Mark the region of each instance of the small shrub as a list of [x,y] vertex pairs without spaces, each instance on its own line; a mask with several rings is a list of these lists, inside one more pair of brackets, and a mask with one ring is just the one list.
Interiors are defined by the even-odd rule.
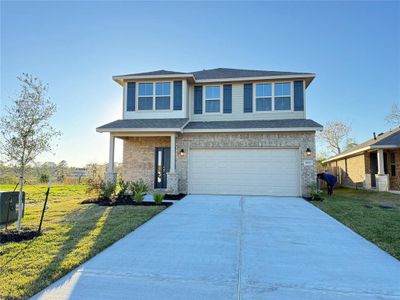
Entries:
[[99,177],[96,178],[88,180],[88,184],[87,193],[90,194],[94,193],[96,197],[101,198],[106,198],[110,199],[115,193],[116,188],[116,184],[113,182],[106,182]]
[[134,199],[137,203],[141,203],[143,200],[148,190],[148,188],[147,186],[142,179],[139,179],[139,180],[130,184],[130,188],[134,197]]
[[322,191],[319,191],[316,183],[311,183],[306,186],[308,187],[311,200],[315,200],[320,198],[321,192]]
[[120,178],[118,183],[119,187],[120,191],[119,189],[118,196],[120,197],[128,194],[129,186],[130,188],[130,183],[129,181],[125,181],[121,178]]
[[115,193],[116,188],[116,184],[113,182],[102,182],[101,187],[100,196],[101,198],[105,198],[110,199]]
[[165,194],[161,193],[154,192],[153,195],[153,200],[154,200],[156,204],[160,205],[164,199],[165,198]]
[[142,203],[144,199],[145,193],[142,193],[138,191],[134,193],[134,199],[136,203],[140,204]]
[[39,182],[42,183],[47,183],[49,180],[49,174],[43,173],[41,175],[40,173]]

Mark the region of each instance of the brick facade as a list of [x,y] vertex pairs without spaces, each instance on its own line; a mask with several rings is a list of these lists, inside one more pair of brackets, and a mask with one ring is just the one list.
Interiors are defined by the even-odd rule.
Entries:
[[[370,175],[371,171],[370,158],[371,152],[365,152],[358,155],[329,162],[327,165],[330,169],[336,168],[339,182],[342,186],[355,187],[356,182],[359,186],[363,184],[365,188],[370,188]],[[394,150],[385,150],[384,153],[387,158],[385,160],[386,164],[385,169],[385,173],[389,175],[389,189],[400,191],[400,149],[396,149]],[[396,172],[393,175],[391,170],[392,160],[391,154],[394,153],[394,160],[393,164]],[[372,156],[376,154],[376,152],[372,152]]]
[[123,146],[123,160],[122,175],[123,179],[131,181],[141,179],[148,185],[150,191],[152,191],[154,187],[155,161],[155,147],[170,147],[170,137],[132,137],[124,139]]
[[[188,174],[188,155],[180,157],[179,153],[183,148],[186,154],[190,154],[190,149],[199,148],[233,148],[276,147],[292,147],[299,148],[301,156],[301,172],[302,180],[301,188],[303,194],[307,194],[307,185],[314,182],[316,177],[315,152],[315,134],[312,132],[295,132],[263,133],[192,133],[178,134],[176,141],[176,172],[178,179],[178,191],[181,193],[187,193]],[[170,147],[170,137],[135,137],[124,140],[123,171],[123,177],[127,180],[135,180],[142,177],[151,189],[154,185],[154,155],[155,147]],[[307,148],[311,149],[312,157],[305,157],[304,154]],[[311,165],[305,165],[303,160],[311,160],[315,163]]]

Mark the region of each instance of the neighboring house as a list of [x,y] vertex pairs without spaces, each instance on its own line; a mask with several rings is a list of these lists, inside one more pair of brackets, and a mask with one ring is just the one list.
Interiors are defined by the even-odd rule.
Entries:
[[377,135],[373,134],[373,138],[357,146],[345,151],[338,155],[323,161],[339,177],[339,181],[343,186],[354,187],[357,185],[369,189],[375,189],[379,191],[387,191],[389,190],[400,191],[400,128],[396,128],[387,132]]
[[316,74],[219,68],[187,73],[160,70],[152,72],[113,76],[114,80],[123,87],[123,119],[98,127],[97,132],[110,132],[110,148],[109,167],[106,175],[108,180],[115,180],[114,165],[114,141],[116,137],[123,140],[123,176],[125,180],[136,180],[141,178],[149,185],[150,189],[160,189],[169,193],[274,195],[281,196],[298,196],[307,193],[307,185],[316,181],[315,146],[315,132],[322,129],[321,125],[306,118],[306,89],[314,78]]

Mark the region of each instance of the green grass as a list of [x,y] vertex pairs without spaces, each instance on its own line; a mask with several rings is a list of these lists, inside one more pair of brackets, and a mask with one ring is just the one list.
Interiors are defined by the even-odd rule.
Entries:
[[[85,186],[71,186],[57,185],[52,187],[48,204],[49,208],[46,213],[43,226],[44,234],[31,241],[16,243],[8,243],[0,246],[0,299],[25,299],[35,294],[76,267],[115,242],[163,210],[165,207],[141,207],[127,206],[103,207],[93,204],[80,205],[80,201],[89,197],[85,192]],[[23,226],[37,226],[39,222],[46,186],[32,186],[26,185],[27,201],[24,221]],[[14,186],[8,185],[0,185],[0,190],[13,190]]]
[[[334,196],[330,198],[324,193],[323,198],[326,199],[322,202],[311,202],[316,206],[350,228],[400,260],[400,195],[383,192],[377,192],[344,188],[338,188],[334,190]],[[394,207],[394,209],[383,209],[378,205],[386,205]]]

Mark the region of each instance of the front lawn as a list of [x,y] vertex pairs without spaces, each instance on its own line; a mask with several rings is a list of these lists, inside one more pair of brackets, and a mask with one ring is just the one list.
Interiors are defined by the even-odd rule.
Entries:
[[[8,243],[0,246],[0,299],[25,299],[35,294],[79,265],[118,240],[163,210],[165,207],[118,206],[110,207],[104,207],[93,204],[80,205],[80,201],[89,197],[85,192],[86,186],[75,186],[59,185],[52,187],[49,199],[49,208],[46,213],[43,228],[45,234],[32,240],[18,243]],[[39,222],[46,186],[31,186],[27,185],[25,189],[27,196],[27,202],[23,226],[37,226]],[[0,185],[0,190],[13,190],[14,186],[8,185]],[[138,249],[126,249],[134,254]]]
[[[383,192],[376,192],[343,188],[338,188],[334,190],[334,196],[330,199],[325,192],[322,197],[326,199],[322,202],[311,202],[316,206],[378,246],[400,260],[400,195]],[[383,208],[380,205],[393,208],[391,209]]]

